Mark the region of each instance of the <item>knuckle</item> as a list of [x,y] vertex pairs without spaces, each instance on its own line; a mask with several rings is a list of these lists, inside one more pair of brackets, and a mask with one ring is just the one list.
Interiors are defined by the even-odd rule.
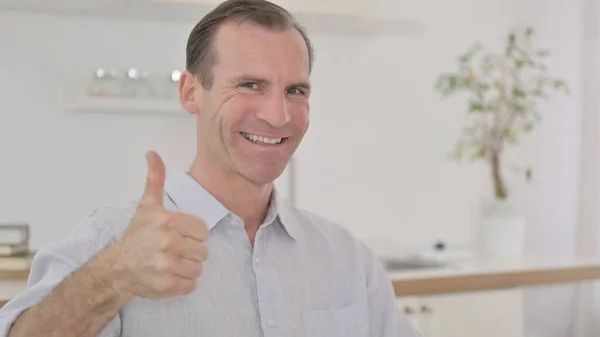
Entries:
[[167,252],[172,251],[176,249],[178,245],[178,241],[176,237],[165,233],[160,237],[159,242],[159,249],[164,252]]
[[209,234],[209,229],[207,225],[204,221],[201,220],[199,224],[199,229],[198,231],[201,239],[205,239],[208,238]]
[[169,229],[173,227],[174,219],[174,215],[168,212],[161,212],[158,216],[158,226],[161,228],[165,229]]
[[170,276],[171,277],[167,277],[163,278],[159,284],[159,291],[165,293],[170,293],[174,292],[177,288],[178,281],[176,277]]
[[210,255],[210,251],[206,245],[202,245],[201,247],[200,254],[201,258],[202,256],[202,260],[206,260],[208,259]]
[[197,267],[196,268],[196,274],[198,277],[202,275],[203,273],[203,265],[202,263],[198,263]]
[[173,292],[183,295],[190,293],[195,290],[197,285],[195,281],[181,279],[178,283],[176,289],[173,289]]
[[164,273],[168,272],[172,269],[174,264],[172,260],[166,257],[162,257],[157,259],[157,261],[155,265],[156,270],[160,273]]

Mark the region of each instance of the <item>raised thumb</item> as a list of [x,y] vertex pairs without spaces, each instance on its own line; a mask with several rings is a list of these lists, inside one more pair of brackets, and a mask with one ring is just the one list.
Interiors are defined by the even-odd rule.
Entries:
[[147,178],[144,192],[141,201],[144,204],[151,204],[163,206],[163,200],[166,172],[165,165],[160,156],[155,151],[150,151],[146,153],[147,169]]

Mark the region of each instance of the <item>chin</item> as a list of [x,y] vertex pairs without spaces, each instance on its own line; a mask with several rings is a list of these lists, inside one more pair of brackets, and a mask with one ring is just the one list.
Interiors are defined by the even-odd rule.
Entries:
[[241,170],[242,175],[251,181],[257,184],[268,184],[273,182],[280,177],[284,170],[285,170],[285,166],[280,168],[273,165],[268,167],[251,167]]

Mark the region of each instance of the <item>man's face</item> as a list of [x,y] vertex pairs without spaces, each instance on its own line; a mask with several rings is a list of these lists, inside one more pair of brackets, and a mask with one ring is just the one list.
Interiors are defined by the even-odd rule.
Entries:
[[213,41],[213,47],[216,54],[216,61],[212,68],[213,85],[210,90],[198,89],[194,91],[195,107],[185,109],[198,115],[198,140],[199,152],[205,148],[213,162],[257,184],[273,182],[284,170],[290,158],[297,148],[307,130],[309,122],[309,60],[307,48],[300,34],[294,29],[282,32],[267,30],[250,23],[226,23],[220,27]]

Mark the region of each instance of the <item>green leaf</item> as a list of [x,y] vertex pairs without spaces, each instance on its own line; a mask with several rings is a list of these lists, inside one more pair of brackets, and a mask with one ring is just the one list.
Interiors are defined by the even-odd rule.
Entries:
[[522,130],[525,132],[530,132],[532,131],[534,127],[534,123],[525,123],[527,124],[523,125]]
[[516,60],[515,62],[515,66],[519,69],[523,67],[526,63],[525,61],[521,60]]
[[525,31],[525,35],[528,37],[531,37],[533,35],[534,31],[532,27],[530,26],[528,26]]
[[479,146],[478,150],[472,154],[471,153],[470,159],[473,160],[474,160],[486,157],[485,156],[485,147],[486,146],[483,145]]
[[484,107],[482,103],[480,102],[471,101],[469,107],[469,111],[472,112],[478,112],[484,111]]
[[513,92],[512,92],[514,97],[517,98],[525,98],[527,96],[526,92],[521,89],[522,88],[516,87],[514,89],[513,87]]
[[527,181],[531,181],[532,179],[532,168],[530,167],[526,169],[525,173],[525,177]]

